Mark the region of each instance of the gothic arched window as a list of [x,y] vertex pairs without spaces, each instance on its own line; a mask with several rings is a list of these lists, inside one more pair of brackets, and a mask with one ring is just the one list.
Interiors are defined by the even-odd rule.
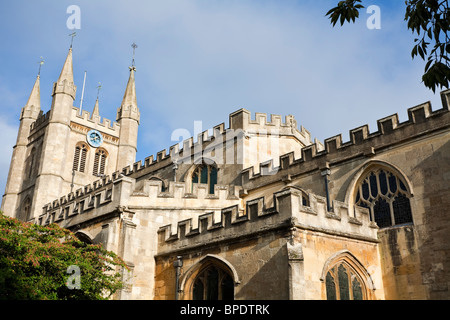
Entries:
[[100,148],[96,150],[94,161],[93,171],[93,175],[98,176],[104,175],[105,173],[107,154],[106,150]]
[[232,278],[227,272],[222,269],[217,267],[214,265],[210,265],[200,272],[197,276],[195,280],[193,285],[192,294],[193,300],[234,300],[234,283]]
[[217,183],[217,168],[214,166],[203,164],[198,166],[197,166],[192,174],[192,189],[193,191],[194,184],[204,184],[208,186],[208,190],[209,194],[214,194],[214,187]]
[[369,209],[371,221],[375,221],[379,228],[383,228],[401,224],[409,223],[413,223],[410,201],[410,195],[405,184],[400,177],[384,169],[376,169],[367,174],[358,186],[355,200],[355,204]]
[[73,171],[85,172],[88,147],[86,143],[78,143],[75,148],[73,166]]
[[31,198],[29,197],[27,197],[24,201],[22,205],[22,207],[20,215],[21,218],[20,219],[24,221],[27,221],[31,219]]
[[363,300],[367,299],[364,283],[358,273],[348,264],[342,261],[335,265],[327,272],[325,280],[326,292],[327,300]]

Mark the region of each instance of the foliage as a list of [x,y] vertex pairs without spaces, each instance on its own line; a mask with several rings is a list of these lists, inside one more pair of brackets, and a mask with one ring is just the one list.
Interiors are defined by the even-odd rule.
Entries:
[[[77,239],[73,233],[54,224],[47,226],[41,226],[7,217],[0,213],[0,299],[42,299],[55,300],[78,299],[86,300],[97,299],[107,299],[122,287],[121,272],[126,266],[122,260],[113,253],[105,250],[99,245],[87,244]],[[80,271],[80,289],[70,289],[66,284],[72,274],[67,272],[69,266],[78,266]]]
[[[419,55],[426,63],[422,80],[425,86],[435,92],[436,88],[449,87],[450,71],[450,61],[449,57],[450,49],[450,40],[448,33],[450,26],[450,13],[448,0],[405,0],[406,9],[405,18],[408,29],[417,34],[418,38],[414,39],[415,44],[411,53],[413,59]],[[339,21],[341,25],[350,21],[354,22],[359,16],[359,11],[364,7],[361,0],[346,0],[344,1],[339,1],[338,5],[327,12],[333,26]]]

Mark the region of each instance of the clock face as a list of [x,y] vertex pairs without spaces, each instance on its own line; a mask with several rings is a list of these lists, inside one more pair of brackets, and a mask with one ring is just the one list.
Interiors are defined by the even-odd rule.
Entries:
[[96,130],[90,130],[87,134],[87,141],[91,146],[95,148],[99,147],[102,143],[103,142],[103,138],[100,132]]

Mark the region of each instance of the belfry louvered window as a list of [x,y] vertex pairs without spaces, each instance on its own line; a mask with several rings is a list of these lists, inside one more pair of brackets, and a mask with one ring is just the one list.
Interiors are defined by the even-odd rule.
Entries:
[[93,175],[98,176],[104,175],[105,174],[105,170],[106,164],[107,154],[105,150],[103,149],[97,149],[95,154],[93,170]]
[[73,166],[73,171],[85,172],[86,165],[86,161],[88,149],[87,145],[84,143],[79,143],[75,148]]
[[368,173],[358,186],[355,202],[356,205],[370,209],[370,216],[371,220],[376,222],[379,228],[383,228],[407,223],[409,224],[413,222],[410,201],[410,194],[404,182],[399,177],[385,169],[377,169]]

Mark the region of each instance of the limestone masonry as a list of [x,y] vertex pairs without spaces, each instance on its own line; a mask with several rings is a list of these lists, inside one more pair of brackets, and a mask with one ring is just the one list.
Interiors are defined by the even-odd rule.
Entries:
[[134,66],[130,67],[130,74],[115,121],[101,118],[98,99],[91,114],[73,106],[77,88],[73,82],[72,50],[70,48],[59,77],[52,88],[52,106],[46,114],[41,110],[39,75],[21,113],[19,130],[1,208],[6,215],[42,225],[54,223],[71,230],[83,241],[102,245],[120,256],[131,269],[122,274],[126,287],[116,294],[115,299],[195,300],[310,299],[370,300],[375,299],[450,299],[450,90],[442,92],[442,109],[433,110],[429,102],[407,109],[408,120],[400,123],[397,114],[378,120],[378,130],[370,133],[367,124],[350,131],[350,141],[344,143],[340,134],[321,142],[312,140],[309,132],[298,124],[293,116],[253,114],[243,108],[230,114],[228,126],[222,123],[214,127],[211,135],[206,131],[188,140],[136,162],[137,139],[140,115],[136,97]]

